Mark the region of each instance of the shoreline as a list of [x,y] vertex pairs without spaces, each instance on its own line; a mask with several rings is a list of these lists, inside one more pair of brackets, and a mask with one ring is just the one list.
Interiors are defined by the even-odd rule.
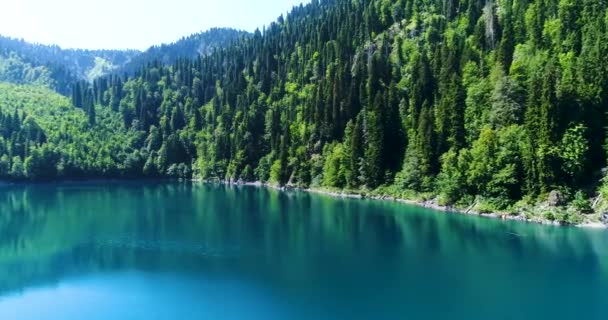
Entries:
[[[515,215],[508,213],[493,212],[489,213],[483,213],[475,210],[471,207],[467,209],[450,206],[439,205],[434,200],[421,201],[385,195],[368,195],[360,193],[335,190],[336,191],[319,188],[304,188],[293,186],[286,186],[282,187],[266,183],[258,182],[249,182],[235,181],[190,179],[180,180],[166,179],[162,181],[188,181],[197,183],[212,184],[218,184],[234,186],[248,186],[268,188],[284,192],[287,191],[298,191],[339,198],[362,199],[396,202],[420,207],[450,214],[457,214],[475,216],[486,218],[499,219],[507,221],[518,221],[528,223],[552,226],[559,226],[608,230],[608,224],[598,221],[588,221],[578,224],[564,224],[557,221],[553,221],[537,216],[531,219],[523,215]],[[69,180],[60,182],[67,185],[73,185],[93,183],[115,183],[130,182],[135,183],[136,181],[128,179],[97,179],[85,180]],[[26,181],[15,182],[0,180],[0,188],[15,186],[25,186],[33,183]],[[40,185],[57,182],[49,181],[51,182],[34,183]],[[148,181],[160,181],[155,178]]]
[[388,196],[377,195],[371,196],[350,192],[325,190],[316,188],[304,188],[291,186],[283,187],[260,182],[240,182],[218,181],[209,181],[192,179],[192,182],[215,184],[220,184],[234,186],[247,186],[271,188],[282,192],[289,191],[298,191],[328,196],[336,198],[363,199],[396,202],[416,206],[449,214],[455,214],[475,216],[485,218],[498,219],[506,221],[517,221],[527,223],[561,227],[572,227],[594,229],[608,229],[608,225],[601,222],[586,222],[574,225],[564,224],[558,222],[545,219],[529,219],[524,216],[498,213],[483,213],[470,209],[466,210],[453,207],[440,205],[432,201],[419,201]]

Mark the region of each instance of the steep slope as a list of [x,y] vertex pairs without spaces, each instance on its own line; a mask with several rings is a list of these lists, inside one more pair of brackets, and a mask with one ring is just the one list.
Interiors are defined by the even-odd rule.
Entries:
[[90,126],[86,113],[73,107],[68,99],[44,87],[29,86],[0,83],[0,179],[19,180],[76,179],[86,177],[120,177],[118,169],[128,162],[125,157],[132,152],[129,149],[129,142],[134,135],[123,129],[119,117],[106,110],[100,110],[97,117],[97,124]]
[[181,58],[193,59],[200,55],[211,54],[213,50],[225,47],[235,42],[250,36],[247,32],[223,28],[215,28],[208,31],[185,37],[173,43],[154,46],[143,52],[132,50],[85,50],[63,49],[57,46],[48,46],[28,43],[22,40],[0,36],[0,81],[22,84],[43,85],[64,94],[69,94],[72,84],[79,80],[90,82],[97,78],[110,74],[134,73],[139,71],[148,64],[155,62],[165,64],[171,64]]
[[[36,44],[32,44],[21,40],[0,36],[0,56],[8,57],[12,55],[21,57],[21,59],[35,67],[46,66],[52,66],[52,68],[63,68],[78,79],[92,80],[94,77],[104,75],[127,64],[132,58],[141,52],[133,50],[119,51],[121,50],[93,50],[63,49],[58,46],[51,46]],[[106,69],[104,73],[94,72],[100,68],[100,64],[105,66]]]
[[18,84],[28,84],[47,87],[63,94],[68,94],[71,90],[71,85],[78,79],[63,67],[58,65],[49,64],[41,65],[36,65],[29,62],[23,57],[13,52],[5,52],[5,54],[0,53],[0,81]]
[[147,65],[153,62],[160,62],[164,64],[171,64],[182,58],[192,59],[196,58],[200,55],[204,56],[210,54],[217,49],[223,48],[233,43],[251,36],[247,32],[226,28],[214,28],[207,31],[190,35],[170,44],[164,44],[157,46],[153,46],[141,54],[135,57],[123,68],[119,71],[131,73],[137,72]]

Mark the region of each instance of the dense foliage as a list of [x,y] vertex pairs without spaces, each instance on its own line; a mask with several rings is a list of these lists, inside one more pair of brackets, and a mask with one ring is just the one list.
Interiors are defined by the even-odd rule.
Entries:
[[[200,177],[206,179],[259,180],[280,184],[370,190],[381,188],[399,196],[410,192],[436,194],[444,204],[471,203],[477,195],[498,208],[506,208],[521,198],[535,198],[557,188],[567,194],[580,189],[588,190],[598,182],[606,159],[603,150],[608,83],[608,54],[607,3],[599,0],[351,0],[315,0],[309,5],[297,7],[267,28],[222,50],[194,59],[180,59],[170,66],[153,61],[138,76],[127,78],[115,76],[99,78],[91,86],[81,83],[74,88],[73,104],[85,111],[91,128],[99,128],[99,112],[119,115],[121,131],[137,137],[125,145],[131,149],[129,171],[144,176]],[[124,173],[126,167],[116,160],[111,171]]]
[[120,117],[106,110],[100,109],[95,126],[89,126],[89,120],[84,112],[73,107],[68,99],[45,88],[0,83],[0,179],[25,180],[73,179],[97,177],[123,177],[130,173],[128,167],[133,152],[129,147],[131,141],[138,138],[134,132],[122,129]]
[[166,64],[172,64],[180,58],[194,58],[212,53],[214,50],[225,47],[243,38],[250,36],[247,32],[224,28],[215,28],[185,37],[173,43],[154,46],[143,52],[132,50],[127,51],[113,50],[91,50],[63,49],[57,46],[49,46],[37,44],[31,44],[24,41],[0,36],[0,81],[9,82],[17,84],[29,84],[48,87],[63,94],[70,95],[73,83],[79,80],[90,82],[97,78],[111,74],[135,74],[150,63],[159,62]]
[[51,64],[41,65],[37,65],[27,61],[27,59],[11,51],[0,51],[0,81],[4,82],[8,82],[16,84],[29,84],[39,86],[43,86],[64,94],[68,94],[71,90],[71,84],[78,80],[63,67]]

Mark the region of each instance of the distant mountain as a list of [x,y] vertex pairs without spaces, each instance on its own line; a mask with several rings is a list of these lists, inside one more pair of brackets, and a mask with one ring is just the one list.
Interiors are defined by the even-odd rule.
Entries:
[[4,53],[0,53],[0,82],[8,82],[18,84],[29,84],[51,88],[60,93],[67,94],[70,90],[70,84],[77,79],[61,66],[53,65],[36,65],[28,61],[23,57],[14,52],[8,52]]
[[170,44],[164,44],[157,46],[153,46],[141,54],[134,57],[126,65],[121,71],[129,73],[133,73],[152,62],[158,61],[164,64],[171,64],[180,58],[194,59],[200,55],[204,56],[210,54],[216,49],[225,47],[244,38],[250,37],[252,34],[247,32],[228,28],[212,28],[211,30],[190,35]]
[[99,77],[109,74],[135,73],[150,63],[157,61],[163,64],[170,64],[181,58],[194,58],[200,55],[208,55],[215,49],[224,47],[239,40],[250,36],[248,32],[224,28],[215,28],[208,31],[195,34],[185,37],[173,43],[154,46],[143,52],[135,50],[98,50],[64,49],[56,45],[45,45],[29,43],[23,40],[0,36],[0,81],[21,84],[29,84],[46,86],[62,94],[69,94],[72,84],[79,80],[84,80],[90,82]]
[[79,79],[85,79],[92,80],[98,76],[106,74],[113,70],[121,67],[125,65],[135,56],[142,53],[136,50],[94,50],[72,49],[63,49],[56,45],[45,45],[29,43],[23,40],[0,36],[0,55],[6,57],[12,54],[19,56],[25,61],[34,66],[46,66],[51,65],[63,67]]

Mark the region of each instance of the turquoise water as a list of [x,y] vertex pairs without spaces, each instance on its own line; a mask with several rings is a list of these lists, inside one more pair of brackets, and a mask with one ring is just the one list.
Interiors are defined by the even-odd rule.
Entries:
[[283,193],[267,189],[172,183],[90,183],[0,187],[0,319],[383,319],[605,319],[608,306],[608,231],[551,227],[448,214],[391,202],[340,199],[297,192]]

